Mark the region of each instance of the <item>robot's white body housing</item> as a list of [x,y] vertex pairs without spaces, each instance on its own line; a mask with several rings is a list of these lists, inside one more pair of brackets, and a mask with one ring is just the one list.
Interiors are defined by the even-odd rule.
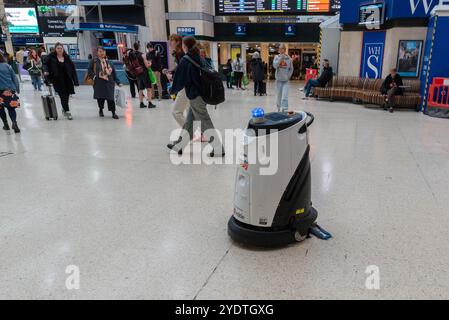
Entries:
[[[301,241],[307,237],[309,229],[318,216],[311,204],[311,186],[308,133],[307,114],[303,112],[297,113],[275,113],[267,114],[262,122],[250,121],[247,134],[244,140],[244,156],[243,163],[237,168],[234,199],[234,214],[228,225],[228,230],[231,237],[237,241],[255,245],[268,246],[284,245],[296,241]],[[268,175],[263,173],[263,168],[267,169],[267,165],[259,162],[250,163],[251,153],[259,149],[266,147],[265,154],[273,161],[277,155],[278,168]]]

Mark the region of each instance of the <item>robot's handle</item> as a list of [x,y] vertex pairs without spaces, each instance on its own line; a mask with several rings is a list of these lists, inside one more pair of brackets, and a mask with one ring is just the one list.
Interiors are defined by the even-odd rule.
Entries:
[[307,123],[307,127],[309,127],[314,123],[315,119],[314,115],[308,112],[306,112],[307,115],[310,119],[311,120]]
[[307,116],[311,119],[299,129],[298,134],[300,134],[301,135],[306,133],[307,132],[307,128],[311,126],[314,122],[315,118],[313,114],[306,112]]

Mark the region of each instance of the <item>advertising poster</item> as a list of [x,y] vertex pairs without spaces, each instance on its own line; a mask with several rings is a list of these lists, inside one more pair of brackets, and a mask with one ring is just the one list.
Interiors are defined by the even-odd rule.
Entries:
[[9,31],[12,33],[39,33],[38,21],[35,8],[18,8],[6,7],[5,11],[8,23]]
[[399,43],[399,48],[397,66],[398,72],[401,76],[406,77],[410,77],[417,78],[419,75],[421,60],[423,45],[423,41],[413,40],[401,40]]

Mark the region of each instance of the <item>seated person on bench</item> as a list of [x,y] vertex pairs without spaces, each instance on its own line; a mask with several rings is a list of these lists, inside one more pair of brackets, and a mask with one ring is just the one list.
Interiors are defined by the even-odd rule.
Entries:
[[390,73],[384,81],[381,88],[381,93],[386,96],[386,98],[384,106],[384,110],[389,110],[391,113],[394,112],[395,100],[395,96],[402,95],[404,94],[402,77],[397,73],[397,68],[392,68]]
[[322,72],[319,78],[317,79],[310,79],[302,91],[306,92],[305,93],[305,98],[303,99],[307,99],[310,95],[312,88],[317,87],[326,87],[327,85],[331,80],[333,76],[333,70],[331,66],[330,68],[330,64],[329,60],[325,59],[324,62],[324,67]]

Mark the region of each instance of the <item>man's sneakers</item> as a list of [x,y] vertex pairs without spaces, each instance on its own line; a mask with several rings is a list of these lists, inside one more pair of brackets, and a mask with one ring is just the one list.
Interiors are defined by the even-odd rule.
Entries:
[[62,112],[64,117],[68,120],[73,120],[73,118],[70,111],[64,111]]
[[[155,106],[152,102],[148,102],[148,108],[153,109],[151,108],[156,108],[156,104]],[[147,108],[147,107],[142,101],[140,104],[140,108],[143,109],[143,108]]]
[[168,148],[173,151],[178,153],[178,155],[182,155],[183,154],[183,150],[176,145],[179,143],[175,142],[173,143],[167,144],[167,148]]

